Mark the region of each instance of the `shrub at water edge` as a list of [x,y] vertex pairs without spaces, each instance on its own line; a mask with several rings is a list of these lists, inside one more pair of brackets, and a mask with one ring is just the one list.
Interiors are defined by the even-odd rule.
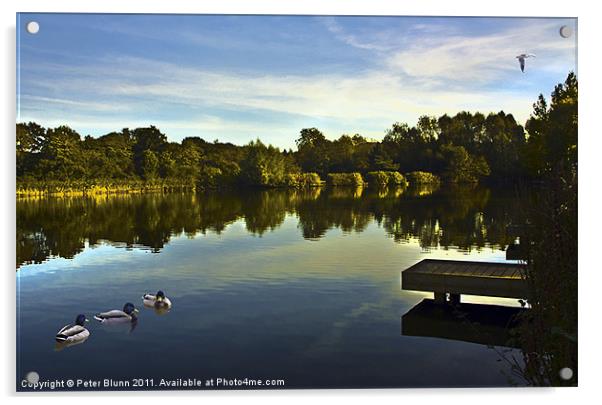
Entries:
[[363,186],[364,182],[361,174],[357,172],[351,173],[329,173],[327,180],[328,184],[335,186]]
[[372,186],[382,187],[389,186],[402,185],[407,186],[408,183],[402,174],[396,171],[373,171],[366,174],[367,182]]
[[440,178],[432,173],[428,172],[420,171],[413,171],[415,172],[406,173],[406,177],[411,185],[420,184],[435,184],[440,182]]
[[284,185],[288,187],[300,188],[311,187],[316,187],[321,186],[323,182],[320,177],[317,173],[288,173],[285,177],[284,181]]

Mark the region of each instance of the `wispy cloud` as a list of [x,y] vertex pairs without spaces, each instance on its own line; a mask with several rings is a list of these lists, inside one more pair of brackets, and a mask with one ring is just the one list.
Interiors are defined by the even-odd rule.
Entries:
[[542,61],[530,60],[529,62],[540,69],[566,72],[567,64],[572,66],[575,46],[574,41],[561,38],[557,33],[559,26],[558,20],[530,19],[522,19],[522,25],[514,25],[496,30],[492,33],[469,34],[460,32],[456,27],[439,23],[426,23],[410,24],[403,35],[383,35],[379,30],[371,35],[364,34],[361,39],[346,30],[333,18],[323,18],[323,23],[339,40],[350,46],[374,51],[389,71],[393,73],[403,74],[418,80],[423,79],[422,84],[435,83],[446,85],[460,83],[467,86],[481,85],[494,82],[508,73],[516,73],[518,64],[515,56],[524,52],[540,54]]
[[494,34],[476,36],[458,35],[447,36],[435,35],[427,35],[419,38],[408,48],[396,52],[387,60],[391,69],[399,69],[412,77],[433,79],[442,83],[447,81],[462,82],[469,85],[490,83],[503,78],[506,73],[516,73],[518,65],[515,55],[526,52],[539,54],[541,60],[528,60],[533,67],[566,71],[568,61],[570,62],[574,53],[574,43],[554,34],[558,26],[558,22],[540,22],[531,23],[525,21],[525,27],[513,27]]
[[[193,109],[220,108],[229,110],[231,118],[219,120],[219,126],[226,128],[241,127],[235,113],[246,111],[285,114],[299,117],[299,121],[322,120],[340,121],[340,127],[346,126],[348,132],[355,132],[358,126],[380,122],[378,129],[369,135],[380,136],[388,125],[398,120],[410,120],[422,114],[438,114],[469,109],[491,111],[503,108],[524,113],[531,105],[532,99],[497,91],[488,93],[439,89],[428,91],[422,86],[406,82],[402,77],[389,71],[369,71],[354,77],[336,74],[313,76],[289,75],[250,75],[205,71],[164,62],[138,58],[113,58],[109,64],[119,64],[119,70],[107,76],[109,60],[98,64],[93,68],[84,68],[77,74],[50,82],[42,80],[29,85],[43,87],[56,94],[57,98],[27,97],[22,104],[25,111],[38,103],[50,110],[59,106],[68,107],[81,112],[94,108],[109,112],[116,106],[120,113],[128,111],[144,111],[151,120],[153,116],[158,120],[169,104],[179,108]],[[89,103],[68,99],[74,93],[92,99],[111,100],[103,103]],[[252,137],[261,135],[253,132]]]
[[[331,137],[358,132],[378,140],[393,122],[404,121],[413,124],[420,115],[452,114],[464,110],[487,112],[507,111],[523,122],[529,115],[534,101],[540,92],[546,93],[574,67],[574,41],[559,38],[556,20],[519,20],[521,24],[503,22],[503,26],[471,31],[438,22],[407,23],[399,31],[394,24],[381,28],[376,23],[358,30],[356,21],[350,25],[335,18],[323,17],[318,19],[323,32],[314,35],[326,35],[330,45],[334,39],[353,51],[358,68],[352,71],[334,68],[308,71],[248,68],[245,60],[228,66],[199,64],[185,58],[175,61],[159,54],[149,57],[135,57],[126,52],[106,51],[93,58],[66,61],[61,57],[50,58],[48,51],[43,51],[43,61],[23,66],[20,119],[41,121],[44,125],[69,124],[79,130],[97,135],[107,130],[154,124],[174,138],[192,135],[215,137],[240,143],[259,137],[278,146],[291,147],[300,128],[317,125]],[[537,59],[528,61],[527,74],[520,73],[515,55],[525,51],[537,54]],[[133,32],[129,27],[107,26],[106,31],[153,37],[153,33]],[[279,45],[272,57],[275,64],[286,55],[286,47]],[[182,31],[178,37],[199,45],[188,31]],[[237,58],[235,50],[219,57]],[[232,44],[233,38],[226,35],[223,40]],[[245,44],[253,43],[253,38],[244,38]],[[307,63],[322,63],[319,59]]]
[[334,17],[321,17],[319,19],[331,33],[335,35],[337,39],[353,47],[366,50],[385,51],[391,49],[391,46],[379,41],[367,41],[347,32],[339,25]]
[[85,101],[70,99],[57,98],[38,96],[25,94],[23,95],[19,95],[21,102],[33,105],[45,106],[46,108],[55,109],[78,109],[97,112],[100,111],[123,111],[128,109],[128,107],[123,105],[119,105],[113,102],[109,103],[105,103],[89,101]]

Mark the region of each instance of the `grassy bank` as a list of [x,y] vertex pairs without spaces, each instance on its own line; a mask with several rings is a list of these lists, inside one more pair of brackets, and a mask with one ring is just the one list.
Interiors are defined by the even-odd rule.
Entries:
[[[194,192],[199,190],[221,188],[217,186],[211,186],[189,182],[164,180],[150,181],[136,180],[108,182],[104,181],[92,182],[84,182],[72,181],[66,182],[50,181],[46,182],[38,181],[24,181],[17,179],[16,194],[17,198],[51,196],[62,197],[115,194],[132,194],[152,192],[177,192],[181,191]],[[292,173],[286,175],[282,182],[272,185],[263,185],[259,186],[245,185],[247,187],[290,188],[299,189],[324,186],[325,182],[315,173]],[[234,184],[222,186],[228,188],[233,187]]]
[[222,188],[229,188],[237,186],[268,188],[283,188],[302,189],[327,185],[336,187],[343,186],[363,187],[368,185],[376,187],[403,186],[418,186],[422,184],[439,184],[439,178],[431,173],[418,172],[410,173],[405,178],[401,173],[394,171],[374,171],[366,173],[364,178],[360,172],[342,173],[332,173],[328,174],[325,182],[317,173],[288,173],[279,181],[272,184],[259,184],[255,185],[237,182],[220,186],[197,183],[190,181],[163,179],[148,181],[141,180],[93,181],[41,181],[17,179],[16,193],[17,197],[68,196],[78,196],[116,194],[131,194],[153,192],[164,192],[181,191],[192,192],[205,189]]
[[17,198],[28,197],[55,196],[57,197],[114,194],[130,194],[152,192],[191,191],[196,191],[196,186],[188,183],[159,181],[155,182],[151,181],[137,181],[113,183],[95,184],[72,182],[21,182],[17,181],[16,194]]

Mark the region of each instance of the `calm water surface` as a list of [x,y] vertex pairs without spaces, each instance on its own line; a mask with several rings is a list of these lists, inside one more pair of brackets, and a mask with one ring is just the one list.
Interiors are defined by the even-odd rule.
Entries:
[[[400,289],[400,271],[424,258],[495,261],[505,259],[504,249],[510,238],[505,230],[518,210],[514,194],[484,188],[441,190],[358,190],[341,188],[288,191],[217,192],[204,194],[157,194],[83,198],[21,200],[17,202],[18,379],[33,369],[44,379],[131,379],[222,378],[284,379],[287,388],[355,387],[501,386],[520,383],[505,358],[511,355],[521,358],[520,351],[443,336],[419,337],[402,335],[402,316],[431,294]],[[55,349],[54,334],[79,313],[92,314],[121,307],[129,300],[142,310],[136,327],[105,327],[92,321],[88,326],[91,336],[85,343],[60,350]],[[163,289],[174,304],[171,312],[161,315],[142,306],[141,294]],[[515,305],[512,300],[467,297],[468,302]]]

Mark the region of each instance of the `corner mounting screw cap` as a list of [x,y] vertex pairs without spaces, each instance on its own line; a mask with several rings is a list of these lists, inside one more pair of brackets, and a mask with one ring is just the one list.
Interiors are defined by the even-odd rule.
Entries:
[[560,370],[559,373],[560,378],[564,380],[570,380],[573,376],[573,370],[570,368],[569,367],[565,367]]
[[31,372],[27,373],[26,378],[27,382],[31,384],[37,384],[39,381],[40,377],[38,373],[34,371],[29,371]]
[[559,32],[561,37],[565,38],[569,38],[572,34],[572,28],[566,25],[562,25],[564,26],[561,26]]
[[39,30],[40,26],[39,25],[36,21],[31,21],[27,23],[26,28],[28,33],[33,34],[37,34]]

